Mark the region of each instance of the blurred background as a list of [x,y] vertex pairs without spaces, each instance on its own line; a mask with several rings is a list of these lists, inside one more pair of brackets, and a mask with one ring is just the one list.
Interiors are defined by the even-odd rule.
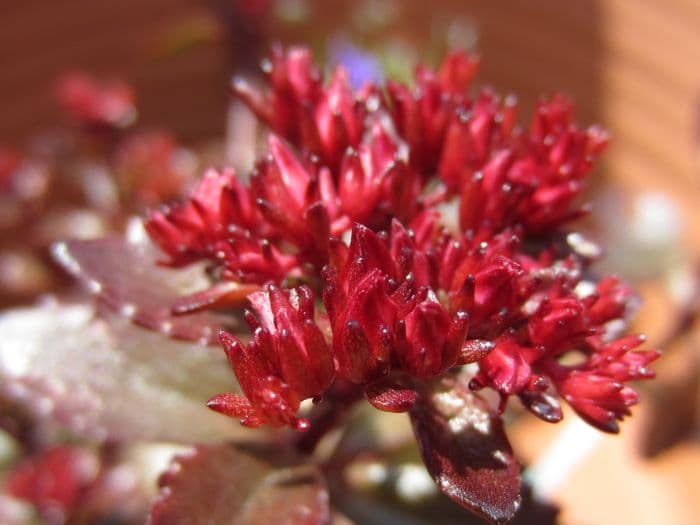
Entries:
[[[531,464],[541,495],[562,507],[562,524],[695,524],[700,522],[700,434],[699,418],[700,353],[695,322],[698,311],[700,256],[700,2],[696,0],[583,0],[576,2],[541,0],[495,2],[488,0],[140,0],[62,0],[3,0],[0,26],[0,307],[33,302],[39,295],[66,286],[46,258],[46,245],[59,237],[97,235],[120,227],[125,216],[178,194],[181,188],[164,185],[163,178],[181,180],[183,188],[206,163],[249,165],[250,159],[236,149],[236,137],[249,119],[230,101],[229,84],[232,73],[258,74],[259,63],[272,42],[309,44],[324,64],[345,62],[365,78],[388,75],[408,80],[417,61],[435,64],[448,48],[476,49],[483,58],[478,82],[518,96],[524,122],[539,96],[561,90],[575,100],[580,124],[600,123],[611,131],[613,140],[593,181],[590,196],[597,213],[583,225],[609,253],[600,271],[614,270],[633,282],[643,300],[634,328],[648,334],[651,346],[661,345],[667,354],[658,362],[659,380],[640,386],[643,401],[618,437],[605,437],[573,424],[549,426],[529,417],[514,421],[514,448]],[[140,139],[128,154],[120,154],[128,144],[101,156],[109,139],[88,139],[89,156],[74,154],[85,138],[66,132],[66,112],[55,94],[63,75],[76,69],[104,78],[118,78],[133,87]],[[567,441],[579,452],[576,457],[560,456],[558,446]]]

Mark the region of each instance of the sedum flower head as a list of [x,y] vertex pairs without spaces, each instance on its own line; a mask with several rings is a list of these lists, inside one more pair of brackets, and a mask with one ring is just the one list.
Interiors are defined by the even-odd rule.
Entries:
[[[248,337],[222,332],[221,341],[243,393],[215,395],[208,406],[249,426],[270,425],[309,429],[315,422],[298,414],[302,400],[333,403],[346,391],[361,392],[380,410],[411,413],[426,464],[434,477],[450,447],[434,436],[427,420],[445,416],[431,396],[450,383],[450,394],[473,407],[477,389],[492,388],[501,396],[500,411],[515,396],[533,414],[551,423],[562,419],[562,398],[584,419],[601,430],[613,433],[639,397],[627,382],[654,376],[647,366],[659,356],[655,350],[639,350],[643,337],[623,335],[614,329],[627,319],[632,292],[614,276],[595,280],[589,266],[596,256],[589,242],[566,230],[571,221],[587,211],[577,203],[589,172],[609,140],[599,127],[582,128],[573,123],[573,105],[561,94],[540,101],[528,127],[517,125],[515,99],[470,87],[479,61],[465,52],[450,54],[436,71],[418,66],[413,86],[392,82],[352,89],[347,72],[339,66],[325,83],[306,48],[276,49],[263,66],[268,84],[260,91],[241,78],[233,81],[233,90],[271,130],[267,151],[245,184],[230,170],[208,170],[188,201],[150,213],[146,227],[173,267],[206,260],[216,282],[195,308],[239,306],[241,293],[229,297],[220,282],[245,283],[249,308],[244,315],[251,332]],[[502,519],[477,504],[476,510],[498,522]],[[439,450],[430,453],[426,439]]]

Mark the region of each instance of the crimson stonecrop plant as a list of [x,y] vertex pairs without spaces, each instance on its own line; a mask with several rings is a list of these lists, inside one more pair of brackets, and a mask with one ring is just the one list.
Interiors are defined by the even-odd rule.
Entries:
[[[584,183],[609,137],[598,127],[581,128],[573,122],[573,106],[563,95],[541,100],[528,126],[517,124],[515,99],[472,89],[478,58],[464,52],[450,53],[436,71],[419,65],[413,86],[391,81],[354,88],[345,69],[339,66],[325,82],[306,48],[275,49],[263,66],[267,84],[261,88],[238,77],[231,89],[270,130],[266,151],[250,174],[209,168],[186,201],[150,213],[144,227],[161,252],[160,265],[179,268],[204,263],[211,286],[186,294],[130,297],[124,276],[118,289],[92,252],[79,243],[63,245],[67,268],[92,280],[93,288],[137,322],[181,338],[212,342],[218,335],[241,389],[211,397],[207,406],[250,427],[290,427],[299,433],[276,433],[280,442],[302,454],[311,453],[330,430],[341,426],[351,407],[363,397],[379,410],[409,414],[424,463],[441,491],[463,506],[496,524],[511,520],[520,505],[520,469],[506,437],[501,416],[512,398],[542,420],[553,423],[562,420],[562,399],[587,423],[613,434],[639,397],[628,382],[653,377],[648,365],[660,355],[655,350],[638,350],[644,336],[623,334],[633,293],[614,276],[597,278],[589,266],[601,254],[594,244],[567,228],[587,210],[578,203]],[[203,472],[206,461],[185,460],[181,472],[164,477],[170,491],[155,504],[152,523],[171,523],[182,511],[182,472]],[[314,507],[314,519],[292,523],[330,523],[330,511]],[[136,271],[126,259],[123,274]]]

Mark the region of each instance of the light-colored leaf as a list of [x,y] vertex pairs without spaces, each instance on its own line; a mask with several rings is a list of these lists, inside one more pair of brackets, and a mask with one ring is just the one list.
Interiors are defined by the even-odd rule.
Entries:
[[52,252],[57,262],[74,277],[82,282],[88,290],[115,312],[139,325],[177,339],[195,341],[218,346],[218,332],[223,329],[234,330],[238,324],[234,316],[207,311],[190,312],[185,315],[175,315],[172,308],[193,291],[201,292],[210,285],[200,264],[183,269],[164,268],[158,265],[156,252],[151,244],[145,241],[134,241],[115,236],[96,239],[60,242],[53,246]]
[[173,341],[160,334],[139,328],[122,319],[107,320],[95,317],[94,306],[54,304],[10,311],[0,314],[0,392],[22,402],[41,418],[67,425],[78,435],[98,439],[107,438],[121,440],[156,440],[178,442],[213,441],[238,437],[246,432],[236,423],[209,411],[205,406],[206,399],[219,392],[231,390],[233,380],[222,350],[195,344]]

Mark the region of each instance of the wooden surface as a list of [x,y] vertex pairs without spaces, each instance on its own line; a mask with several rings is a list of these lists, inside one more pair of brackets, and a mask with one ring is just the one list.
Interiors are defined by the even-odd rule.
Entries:
[[[611,130],[615,141],[604,159],[605,172],[625,187],[661,189],[675,196],[688,224],[696,223],[700,193],[699,145],[700,99],[700,2],[696,0],[593,0],[573,2],[554,0],[517,0],[506,4],[485,0],[400,1],[396,0],[307,0],[308,15],[305,21],[283,25],[273,20],[267,27],[270,36],[289,42],[309,41],[320,48],[332,33],[343,32],[371,42],[381,38],[390,45],[398,35],[418,44],[442,39],[454,23],[474,28],[475,46],[484,57],[480,80],[495,85],[500,91],[517,93],[527,112],[539,95],[561,89],[575,98],[582,123],[600,122]],[[231,42],[209,43],[164,58],[157,53],[165,35],[184,20],[203,17],[214,0],[83,0],[0,0],[0,143],[20,143],[39,127],[58,121],[50,90],[57,74],[75,65],[95,72],[123,76],[137,87],[144,124],[169,126],[184,140],[207,138],[223,133],[231,55]],[[383,8],[388,15],[373,29],[355,15],[363,10],[377,12]],[[700,247],[700,228],[686,232],[691,245]]]
[[629,2],[622,0],[609,0],[601,3],[602,42],[604,51],[601,57],[600,76],[602,97],[600,111],[603,123],[611,128],[615,139],[606,157],[606,170],[627,186],[639,189],[657,188],[672,195],[681,208],[686,227],[684,233],[695,254],[700,246],[700,230],[697,226],[700,212],[700,66],[700,3],[688,0]]
[[120,76],[133,83],[138,94],[142,122],[147,125],[161,125],[175,129],[186,140],[224,132],[224,116],[222,112],[227,98],[228,58],[225,49],[217,45],[204,45],[173,56],[163,56],[159,49],[169,32],[184,19],[202,16],[203,4],[195,0],[0,0],[0,142],[16,143],[25,139],[39,128],[58,121],[52,91],[56,77],[67,69],[77,67],[99,74]]

